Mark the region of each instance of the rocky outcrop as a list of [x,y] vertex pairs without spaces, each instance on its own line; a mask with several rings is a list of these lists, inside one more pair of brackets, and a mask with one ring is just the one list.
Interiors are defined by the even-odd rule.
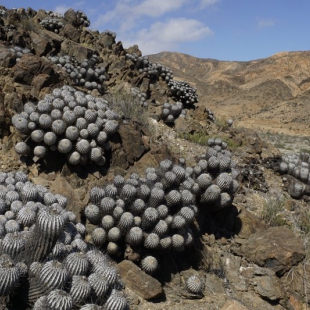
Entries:
[[252,235],[243,244],[241,248],[243,254],[247,260],[255,263],[262,267],[269,268],[274,271],[277,275],[281,276],[299,263],[305,256],[305,250],[303,245],[300,240],[296,237],[290,229],[282,227],[271,227],[266,230]]

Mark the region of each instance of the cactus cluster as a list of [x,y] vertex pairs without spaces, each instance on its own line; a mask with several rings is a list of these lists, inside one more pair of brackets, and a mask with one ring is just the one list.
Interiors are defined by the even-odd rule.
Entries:
[[149,167],[145,172],[145,177],[141,177],[135,173],[127,179],[119,175],[115,175],[114,182],[103,187],[93,187],[90,192],[90,200],[84,211],[87,220],[96,227],[91,233],[93,243],[100,247],[104,247],[110,255],[116,255],[124,251],[126,245],[136,248],[143,248],[147,255],[142,261],[142,268],[149,273],[154,272],[158,265],[155,255],[149,255],[158,251],[172,250],[181,251],[186,247],[191,245],[193,241],[193,235],[189,226],[194,220],[197,210],[195,203],[195,197],[191,191],[185,187],[185,183],[190,182],[185,168],[168,160],[163,160],[157,169]]
[[130,60],[135,64],[135,68],[140,72],[138,73],[143,73],[145,72],[150,78],[154,77],[158,79],[160,78],[168,83],[172,78],[173,80],[173,74],[172,70],[165,66],[159,63],[154,63],[150,62],[148,57],[146,56],[138,56],[135,54],[131,54],[127,53],[126,55],[126,59]]
[[134,63],[135,67],[141,74],[145,73],[151,78],[161,79],[166,82],[171,92],[172,97],[177,101],[175,104],[166,103],[162,106],[162,110],[161,117],[165,123],[173,123],[177,117],[181,116],[185,116],[186,111],[182,106],[189,107],[198,102],[198,97],[195,89],[191,87],[188,83],[181,81],[177,81],[173,80],[173,74],[172,70],[165,66],[159,63],[152,64],[147,56],[138,56],[135,54],[126,54],[126,58],[130,60]]
[[69,86],[66,85],[61,88],[54,89],[52,93],[47,95],[36,104],[29,102],[24,105],[24,111],[11,117],[13,125],[19,132],[25,136],[25,141],[20,142],[15,145],[15,150],[18,155],[23,156],[35,156],[37,159],[46,157],[47,152],[57,151],[67,156],[67,161],[73,165],[92,163],[101,166],[105,164],[106,160],[104,155],[106,150],[110,149],[109,138],[112,135],[118,130],[119,124],[117,120],[119,116],[116,112],[110,109],[106,100],[88,95]]
[[246,184],[246,186],[266,193],[268,190],[268,184],[266,183],[264,173],[260,165],[256,162],[252,163],[251,163],[244,165],[240,171],[241,179],[244,184]]
[[167,102],[163,104],[161,114],[161,119],[166,123],[174,123],[177,118],[180,117],[185,117],[187,111],[185,110],[187,109],[183,109],[183,104],[179,101],[174,104],[170,103]]
[[190,226],[194,220],[198,210],[208,210],[213,212],[230,205],[238,186],[237,178],[238,174],[230,152],[226,150],[226,144],[219,139],[209,139],[210,147],[199,161],[195,167],[187,167],[182,160],[178,165],[167,159],[162,161],[157,168],[149,167],[145,170],[145,176],[142,177],[134,173],[127,179],[119,175],[115,176],[114,181],[104,187],[93,187],[90,192],[89,204],[84,208],[84,213],[89,223],[96,226],[91,233],[92,241],[97,246],[105,249],[111,255],[120,255],[128,245],[135,249],[139,248],[146,256],[141,262],[142,269],[150,273],[155,272],[158,265],[156,253],[168,250],[181,251],[192,244],[194,238]]
[[0,9],[0,16],[4,17],[5,15],[6,17],[7,12],[6,14],[6,10],[2,9]]
[[46,16],[40,23],[44,28],[50,31],[52,31],[56,33],[59,33],[59,31],[64,25],[61,19],[62,17],[62,16],[56,13],[52,12],[47,12],[49,16]]
[[239,171],[236,167],[236,164],[232,158],[232,153],[227,150],[227,143],[218,138],[210,138],[208,141],[208,147],[206,152],[201,158],[197,165],[193,168],[193,172],[196,176],[196,182],[199,188],[198,193],[198,200],[201,205],[211,211],[216,211],[226,207],[232,203],[234,195],[238,189],[239,185],[237,180],[239,176]]
[[214,122],[216,118],[216,117],[213,111],[207,108],[205,110],[206,114],[207,112],[207,117],[210,121]]
[[11,51],[15,55],[17,63],[19,61],[21,57],[25,54],[27,54],[31,53],[30,49],[26,48],[23,48],[18,46],[14,46],[10,48],[9,47],[9,51]]
[[173,97],[177,100],[182,102],[184,105],[191,106],[198,102],[198,96],[196,93],[196,89],[190,86],[187,82],[181,81],[169,80],[168,85],[171,91],[172,97]]
[[89,59],[85,59],[80,63],[73,57],[67,55],[61,56],[49,56],[48,59],[68,73],[75,85],[83,87],[89,90],[97,89],[100,93],[104,93],[104,88],[103,83],[107,78],[105,68],[99,66],[95,66],[99,63],[98,55],[94,54]]
[[86,14],[83,12],[79,10],[76,12],[77,22],[77,26],[88,27],[90,26],[90,21]]
[[294,198],[301,198],[305,194],[310,194],[310,153],[301,152],[300,154],[288,154],[283,156],[281,161],[279,165],[279,173],[284,174],[290,175],[295,178],[295,182],[291,182],[291,183],[288,189],[289,194]]
[[33,309],[71,309],[77,306],[95,304],[99,306],[105,306],[109,309],[128,309],[128,303],[122,291],[123,285],[116,269],[109,258],[98,250],[95,246],[84,241],[85,233],[85,225],[76,222],[75,214],[66,210],[67,199],[63,196],[58,194],[52,194],[45,187],[31,183],[25,173],[19,172],[0,172],[0,202],[1,206],[0,215],[0,274],[1,278],[0,289],[0,296],[7,297],[13,296],[18,293],[25,304],[34,305]]

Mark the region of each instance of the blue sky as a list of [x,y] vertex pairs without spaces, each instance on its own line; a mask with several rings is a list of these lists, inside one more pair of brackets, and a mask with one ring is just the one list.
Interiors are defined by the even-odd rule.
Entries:
[[109,0],[99,1],[95,0],[81,1],[77,0],[29,1],[11,1],[0,1],[7,8],[31,7],[36,10],[40,9],[51,10],[63,13],[69,8],[76,10],[81,10],[87,15],[91,22],[90,28],[101,32],[107,29],[116,32],[118,41],[122,41],[125,48],[137,43],[144,56],[164,51],[174,51],[188,54],[202,58],[212,58],[222,60],[247,61],[267,57],[279,52],[310,50],[310,37],[309,33],[310,25],[310,0]]

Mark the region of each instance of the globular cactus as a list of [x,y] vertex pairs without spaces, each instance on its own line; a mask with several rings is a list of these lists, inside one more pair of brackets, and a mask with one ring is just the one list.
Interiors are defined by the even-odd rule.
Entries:
[[159,220],[157,224],[154,227],[152,231],[154,233],[160,237],[164,236],[167,232],[168,234],[169,227],[167,223],[163,220]]
[[186,225],[186,221],[184,217],[182,215],[178,214],[174,216],[173,217],[173,221],[172,219],[171,227],[174,229],[180,229],[185,227]]
[[[143,178],[136,173],[132,173],[128,179],[122,176],[115,176],[113,182],[104,187],[103,199],[91,198],[92,203],[97,205],[102,212],[100,228],[107,233],[107,239],[103,246],[110,255],[121,255],[127,246],[141,248],[146,253],[151,252],[154,256],[156,252],[169,250],[181,251],[194,244],[194,235],[190,227],[198,213],[198,209],[213,212],[230,205],[238,187],[237,176],[237,169],[232,167],[230,157],[228,157],[229,166],[222,171],[219,167],[218,153],[224,157],[222,150],[223,145],[221,141],[221,145],[213,145],[221,148],[207,160],[206,154],[200,159],[194,168],[186,167],[185,161],[180,161],[178,165],[169,160],[162,161],[158,168],[148,167]],[[209,166],[209,161],[213,158],[217,161],[217,168]],[[92,192],[97,194],[98,188],[94,187]]]
[[18,142],[15,146],[15,150],[18,155],[25,156],[29,154],[30,152],[30,147],[24,142]]
[[172,234],[171,240],[171,244],[173,249],[177,251],[183,251],[184,247],[185,241],[183,236],[179,234],[174,234],[173,236]]
[[125,237],[126,243],[127,243],[132,246],[136,246],[141,244],[143,240],[143,230],[139,227],[132,227],[126,234],[126,239]]
[[146,257],[142,259],[141,264],[142,269],[147,273],[149,274],[153,274],[158,268],[158,263],[157,259],[153,256],[146,256]]
[[169,191],[165,197],[166,203],[168,207],[171,207],[180,203],[182,197],[179,191],[175,190],[171,190],[170,193]]
[[42,158],[45,157],[45,156],[47,152],[47,148],[45,146],[41,145],[37,145],[34,149],[33,151],[34,155],[38,157],[38,158]]
[[31,184],[26,184],[21,188],[20,193],[20,197],[23,203],[27,203],[29,201],[37,201],[38,191],[35,185]]
[[142,213],[145,209],[146,208],[146,204],[145,201],[139,198],[138,199],[134,199],[136,200],[130,205],[130,211],[131,211],[133,215],[138,215]]
[[91,291],[91,287],[88,281],[88,278],[85,276],[74,275],[72,278],[71,287],[69,293],[72,298],[73,303],[76,304],[80,304],[85,301],[87,300],[90,295]]
[[31,134],[31,138],[34,142],[39,143],[43,141],[44,139],[44,131],[40,129],[35,129],[37,130],[33,130]]
[[90,202],[96,204],[100,204],[102,198],[104,198],[105,194],[105,190],[102,188],[94,186],[90,191]]
[[17,255],[19,253],[25,249],[25,242],[23,238],[22,237],[20,232],[15,232],[13,233],[7,233],[3,239],[2,240],[2,253],[10,255],[10,257],[14,259]]
[[92,273],[88,278],[89,283],[96,297],[96,298],[101,299],[106,295],[109,289],[109,285],[105,276],[101,274],[97,273]]
[[118,224],[118,226],[123,233],[124,233],[129,230],[129,229],[133,227],[134,223],[134,216],[129,212],[124,212],[119,219]]
[[105,242],[107,238],[107,236],[106,232],[103,228],[97,227],[92,232],[92,237],[93,243],[99,247],[103,245]]
[[147,228],[151,227],[156,224],[159,218],[159,215],[157,209],[152,207],[149,207],[145,209],[142,215],[142,219],[141,224],[143,228]]
[[136,196],[136,192],[137,192],[135,187],[129,184],[125,184],[122,188],[122,189],[120,193],[120,198],[124,200],[126,202],[130,202],[134,201],[134,200]]
[[99,222],[101,218],[102,212],[98,206],[94,204],[90,204],[86,206],[84,210],[84,213],[86,217],[91,223],[95,224]]
[[101,225],[103,229],[105,229],[107,231],[111,229],[113,226],[114,228],[115,223],[114,218],[110,215],[106,215],[102,217]]
[[79,252],[74,252],[69,254],[66,258],[64,262],[64,264],[68,272],[71,276],[82,276],[87,275],[88,271],[89,271],[90,265],[89,261],[85,253]]
[[207,203],[211,203],[216,201],[219,199],[221,192],[221,190],[219,186],[215,184],[212,184],[205,190],[201,196],[201,202],[205,204]]
[[47,295],[47,304],[49,309],[54,310],[62,309],[65,310],[69,310],[71,309],[73,304],[72,297],[66,291],[57,289],[52,291]]
[[103,216],[104,215],[110,215],[112,214],[116,204],[114,199],[109,197],[105,197],[101,200],[100,204],[100,208]]
[[233,180],[231,176],[227,173],[221,173],[216,180],[216,183],[222,191],[228,191],[232,185]]
[[202,191],[208,188],[212,183],[212,178],[210,174],[206,173],[202,173],[197,177],[196,181],[199,186],[200,190]]
[[119,252],[119,247],[117,243],[110,241],[108,244],[106,249],[108,254],[113,256],[114,255],[118,254]]
[[114,289],[111,293],[105,304],[106,309],[109,310],[124,310],[128,309],[128,302],[123,292],[119,291]]
[[39,275],[40,283],[42,283],[48,291],[51,291],[55,289],[59,289],[64,288],[68,278],[68,272],[64,265],[58,261],[53,260],[45,263],[42,268]]
[[33,310],[36,310],[47,309],[48,306],[47,301],[47,297],[48,296],[44,295],[40,297],[35,301],[33,308]]
[[204,284],[201,278],[196,275],[193,275],[187,278],[185,285],[186,283],[186,289],[191,293],[195,294],[200,295],[203,293],[204,289]]
[[164,190],[161,189],[157,187],[155,187],[151,190],[150,195],[148,200],[148,204],[149,206],[154,208],[161,204],[163,202],[165,194]]
[[108,184],[105,188],[105,196],[107,197],[114,198],[112,199],[116,198],[118,191],[117,187],[113,184]]
[[112,227],[108,232],[108,240],[112,242],[118,242],[120,240],[121,236],[121,232],[119,228],[117,227]]
[[[12,233],[20,231],[20,226],[18,222],[12,219],[8,219],[10,220],[7,220],[7,223],[6,221],[4,225],[6,232],[7,233]],[[7,214],[6,217],[7,218],[8,218]]]

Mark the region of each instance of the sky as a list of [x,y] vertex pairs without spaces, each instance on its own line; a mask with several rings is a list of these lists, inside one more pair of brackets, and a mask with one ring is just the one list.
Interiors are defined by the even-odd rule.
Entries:
[[302,51],[310,49],[310,17],[310,0],[101,0],[67,0],[39,1],[35,0],[25,1],[8,0],[0,3],[7,8],[28,8],[50,10],[63,13],[68,9],[81,10],[87,15],[91,23],[89,29],[101,31],[110,30],[116,33],[116,40],[122,42],[125,49],[137,43],[143,55],[155,54],[164,51],[179,52],[202,58],[211,58],[220,60],[239,61],[253,60],[268,57],[279,52],[292,51]]

